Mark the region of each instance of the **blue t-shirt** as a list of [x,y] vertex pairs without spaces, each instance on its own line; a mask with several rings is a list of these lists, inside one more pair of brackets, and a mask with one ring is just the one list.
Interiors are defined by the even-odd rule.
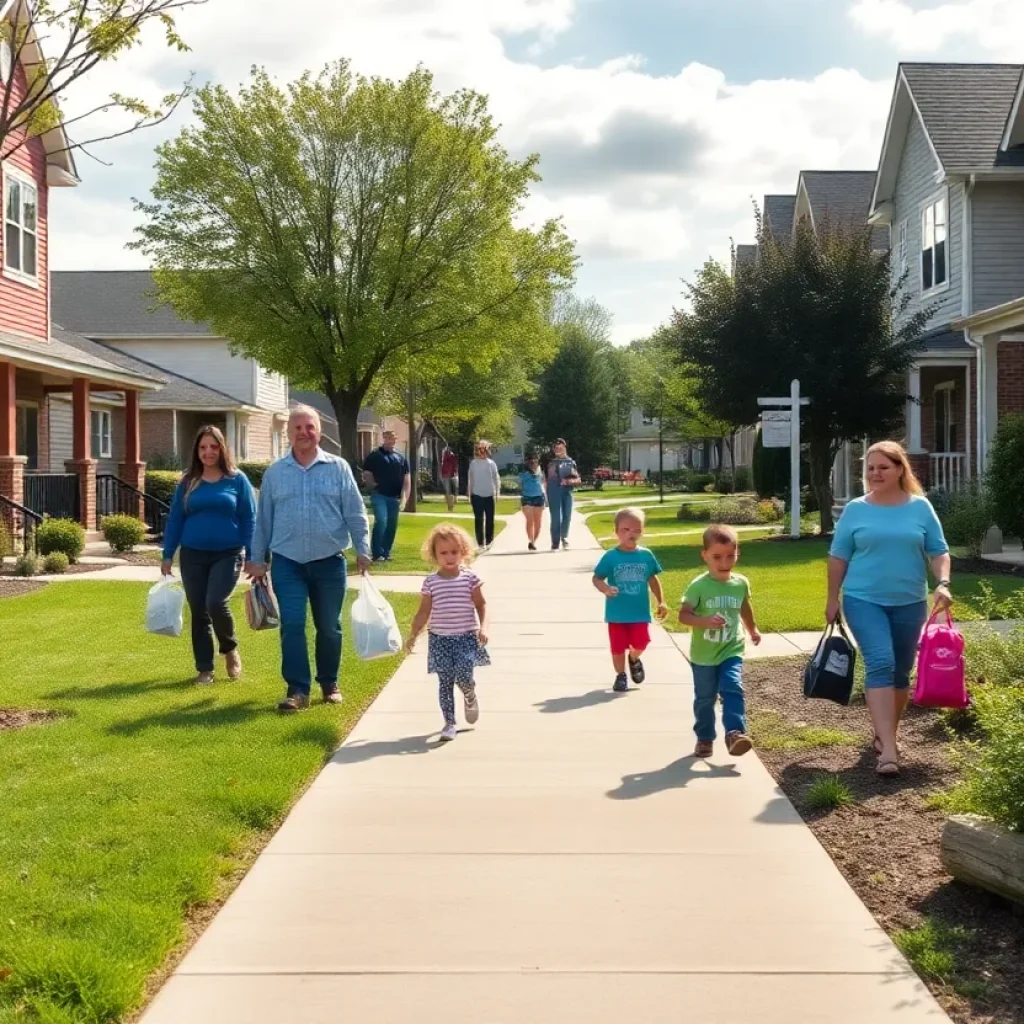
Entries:
[[520,474],[521,490],[521,496],[524,498],[540,498],[544,497],[544,480],[543,476],[540,472],[534,473],[528,471],[524,471]]
[[626,551],[616,548],[606,551],[593,571],[595,576],[618,588],[618,596],[606,598],[605,619],[606,623],[648,623],[652,621],[651,604],[648,588],[648,579],[662,572],[662,568],[652,552],[648,548],[639,547],[633,551]]
[[251,485],[244,473],[236,472],[235,476],[226,476],[215,482],[200,481],[185,498],[187,481],[183,480],[176,488],[165,529],[163,557],[170,560],[179,546],[205,551],[220,551],[244,549],[246,559],[250,560],[255,516],[255,496]]
[[378,493],[386,497],[396,498],[401,496],[405,476],[411,472],[405,456],[396,450],[388,451],[381,447],[368,454],[364,464],[364,470],[372,473]]
[[940,522],[931,504],[923,497],[911,495],[906,503],[894,506],[876,505],[861,497],[847,504],[836,527],[830,555],[849,563],[842,590],[844,595],[884,606],[904,606],[928,599],[927,558],[947,553],[948,549]]

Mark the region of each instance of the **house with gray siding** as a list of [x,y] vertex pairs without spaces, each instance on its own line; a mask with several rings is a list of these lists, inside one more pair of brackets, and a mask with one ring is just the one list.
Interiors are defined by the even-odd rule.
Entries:
[[924,349],[908,379],[907,443],[916,467],[928,484],[954,490],[983,470],[1000,416],[1009,411],[1024,411],[1024,146],[1024,119],[1021,115],[1022,64],[901,64],[898,70],[871,203],[871,223],[891,229],[893,277],[909,300],[906,315],[926,309],[931,312]]

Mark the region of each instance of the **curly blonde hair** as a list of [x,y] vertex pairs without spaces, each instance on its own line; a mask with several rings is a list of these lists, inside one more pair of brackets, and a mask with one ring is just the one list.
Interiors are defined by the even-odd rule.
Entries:
[[461,556],[461,562],[467,564],[473,560],[474,554],[474,547],[472,539],[464,529],[452,523],[445,522],[439,524],[432,529],[424,541],[422,548],[422,558],[431,565],[437,565],[436,548],[439,541],[453,541],[458,544]]

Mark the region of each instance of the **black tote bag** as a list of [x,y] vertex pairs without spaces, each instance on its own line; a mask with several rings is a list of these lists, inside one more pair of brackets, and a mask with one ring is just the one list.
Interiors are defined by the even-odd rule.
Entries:
[[[843,706],[849,706],[854,685],[854,674],[856,659],[856,652],[839,617],[836,622],[826,627],[817,647],[805,670],[803,684],[805,698],[813,698],[829,700]],[[839,636],[835,631],[838,624]]]

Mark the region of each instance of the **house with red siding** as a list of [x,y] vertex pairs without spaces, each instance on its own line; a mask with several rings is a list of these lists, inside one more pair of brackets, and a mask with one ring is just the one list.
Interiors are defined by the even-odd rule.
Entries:
[[[74,335],[53,330],[50,313],[49,256],[49,189],[76,186],[79,180],[64,128],[59,125],[39,135],[18,128],[0,143],[0,438],[0,513],[9,531],[17,532],[32,515],[71,515],[92,531],[97,523],[97,463],[94,452],[97,424],[92,417],[91,393],[118,394],[125,408],[120,449],[122,457],[106,493],[128,496],[128,509],[140,510],[145,468],[140,458],[139,404],[141,394],[164,386],[159,376],[137,366],[107,359]],[[30,38],[19,54],[0,34],[0,104],[7,94],[7,110],[14,110],[27,94],[26,66],[42,60],[37,42]],[[52,466],[49,454],[50,405],[59,399],[70,400],[72,427],[71,457],[60,466]],[[11,21],[21,8],[17,2],[2,17]]]

